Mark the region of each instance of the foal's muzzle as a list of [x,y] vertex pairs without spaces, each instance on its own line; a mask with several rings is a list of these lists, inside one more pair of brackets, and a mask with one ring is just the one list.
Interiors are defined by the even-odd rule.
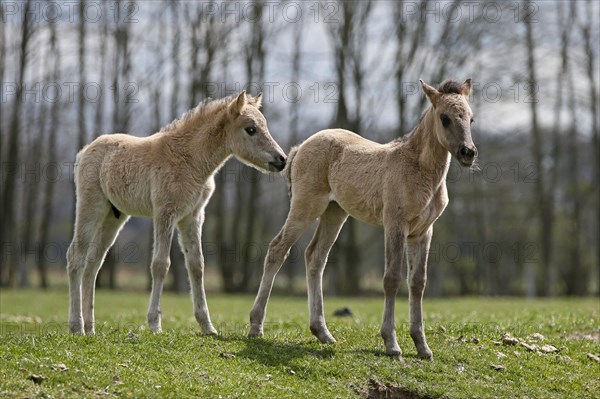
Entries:
[[457,157],[460,163],[464,166],[470,166],[474,163],[473,162],[477,155],[477,148],[474,146],[471,147],[467,146],[461,146],[461,147],[458,152]]
[[285,168],[286,162],[286,158],[282,155],[279,155],[275,156],[273,161],[269,162],[270,167],[275,170],[277,171],[281,171]]

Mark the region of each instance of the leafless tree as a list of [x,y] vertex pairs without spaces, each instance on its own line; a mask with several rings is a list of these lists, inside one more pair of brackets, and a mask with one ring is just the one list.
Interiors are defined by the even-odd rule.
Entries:
[[[40,279],[40,287],[45,289],[49,287],[47,267],[47,259],[45,259],[45,252],[51,236],[50,231],[54,217],[54,205],[55,197],[54,195],[57,182],[52,180],[50,176],[46,176],[44,182],[42,211],[40,225],[40,236],[37,260],[38,260],[37,267]],[[57,165],[57,139],[58,121],[61,110],[61,101],[54,101],[51,106],[50,113],[50,119],[48,129],[48,139],[45,149],[47,165]],[[48,44],[52,60],[52,66],[51,81],[58,82],[60,78],[60,64],[61,56],[56,29],[56,23],[49,22],[50,35]]]
[[[592,12],[586,12],[586,17],[584,22],[580,24],[581,35],[583,39],[585,55],[585,64],[588,81],[589,99],[588,103],[591,120],[591,129],[592,135],[591,144],[592,157],[594,164],[594,182],[600,181],[600,116],[598,98],[598,86],[595,73],[597,71],[598,47],[594,45],[593,30],[594,24],[598,25],[597,15]],[[598,198],[600,196],[598,184],[593,184],[591,196],[596,199],[590,201],[594,204],[595,212],[595,226],[596,236],[598,236],[599,228],[598,220],[600,219]],[[596,252],[596,264],[599,273],[600,271],[600,246],[594,245]],[[588,0],[584,6],[589,10],[593,9],[592,1]]]
[[[581,228],[582,198],[580,186],[580,179],[579,140],[578,109],[573,69],[569,68],[567,72],[567,93],[570,125],[566,142],[566,156],[568,175],[567,191],[568,195],[568,204],[567,211],[569,222],[569,235],[568,258],[570,263],[565,272],[566,293],[570,295],[583,295],[587,294],[588,270],[581,258]],[[576,24],[577,18],[577,3],[573,2],[570,4],[568,25],[572,26]]]
[[[29,44],[36,30],[30,11],[33,1],[27,0],[23,5],[24,12],[21,27],[17,71],[18,75],[16,81],[15,99],[8,131],[7,165],[11,168],[18,168],[21,162],[20,141],[21,134],[20,123],[23,101],[24,76],[28,66],[30,51]],[[16,173],[9,173],[3,188],[2,207],[3,222],[0,228],[0,243],[2,243],[2,264],[7,257],[5,251],[6,245],[18,245],[18,230],[15,224],[15,202],[18,177]],[[12,259],[7,262],[9,266],[6,284],[11,286],[15,284],[16,270],[16,262]]]
[[[561,63],[557,74],[553,129],[552,130],[552,164],[548,173],[549,179],[549,195],[547,228],[549,229],[548,235],[553,238],[555,222],[555,195],[558,182],[558,174],[561,155],[561,142],[563,99],[563,87],[567,80],[567,76],[569,60],[569,50],[571,35],[571,30],[568,22],[565,17],[565,3],[560,2],[556,3],[557,9],[558,28],[560,29],[561,45]],[[555,296],[557,270],[557,265],[553,255],[552,249],[549,249],[546,280],[546,294],[549,296]]]
[[85,87],[86,71],[85,67],[86,55],[86,31],[85,8],[85,0],[79,0],[78,46],[79,85],[78,94],[78,143],[77,152],[87,143],[85,107]]
[[[103,82],[107,79],[106,74],[106,58],[108,42],[108,21],[104,17],[101,22],[101,29],[99,32],[97,41],[99,46],[98,53],[98,58],[100,66],[99,75],[99,83]],[[102,96],[95,105],[96,113],[95,111],[93,136],[96,137],[99,135],[104,133],[104,118],[105,106],[104,97]]]
[[[407,70],[419,60],[415,56],[418,49],[425,41],[427,37],[427,23],[428,19],[421,18],[421,13],[424,2],[408,2],[404,0],[393,2],[393,8],[395,35],[397,49],[396,50],[394,73],[397,89],[397,93],[396,98],[398,111],[398,136],[407,133],[408,126],[406,122],[407,103],[406,92],[404,88]],[[408,16],[407,7],[416,7],[418,11],[415,16]]]
[[[534,162],[538,169],[542,167],[544,155],[543,150],[543,140],[538,120],[538,111],[537,106],[538,102],[537,89],[538,85],[535,54],[536,42],[535,40],[531,13],[527,13],[524,18],[526,34],[525,39],[526,43],[528,83],[527,84],[530,102],[531,132],[531,152]],[[541,248],[541,258],[538,267],[541,275],[550,258],[550,253],[549,251],[552,237],[548,233],[548,215],[550,211],[546,194],[546,178],[542,173],[538,173],[535,183],[535,200],[537,205],[535,209],[537,213],[539,237],[539,241]],[[535,281],[530,279],[528,286],[528,296],[534,296],[537,294],[537,285]],[[531,0],[525,0],[525,6],[530,8]],[[526,272],[528,276],[535,276],[536,273]],[[531,267],[531,264],[525,267]]]
[[[6,41],[5,25],[3,22],[0,26],[0,82],[4,82],[5,68],[5,61],[7,52],[5,43]],[[0,287],[3,285],[4,279],[3,280],[4,272],[3,271],[7,254],[5,251],[5,236],[5,228],[0,225]],[[0,160],[5,160],[3,151],[4,147],[4,135],[5,133],[3,123],[3,107],[0,107]],[[0,209],[5,210],[4,205],[4,195],[0,195]],[[0,20],[4,21],[5,16],[3,7],[0,7]],[[3,178],[0,182],[3,194],[5,191],[6,187],[4,187],[4,181]]]

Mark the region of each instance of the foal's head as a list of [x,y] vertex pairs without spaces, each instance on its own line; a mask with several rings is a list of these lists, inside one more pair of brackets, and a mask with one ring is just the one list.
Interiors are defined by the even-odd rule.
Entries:
[[471,125],[474,121],[472,112],[467,100],[471,90],[471,80],[469,77],[463,84],[453,81],[446,81],[437,89],[430,86],[421,80],[420,81],[423,90],[431,102],[435,114],[434,129],[438,142],[453,155],[455,156],[462,166],[471,166],[477,155],[477,149],[474,144],[471,137]]
[[228,104],[228,122],[225,127],[228,143],[234,156],[243,162],[262,170],[269,171],[281,171],[285,167],[286,161],[285,153],[270,135],[265,118],[259,109],[261,104],[261,94],[255,97],[248,95],[243,91]]

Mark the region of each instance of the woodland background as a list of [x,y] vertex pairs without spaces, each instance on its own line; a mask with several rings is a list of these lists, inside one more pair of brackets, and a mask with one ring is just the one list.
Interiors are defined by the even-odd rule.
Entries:
[[[436,224],[430,257],[427,295],[598,295],[599,287],[599,85],[600,2],[592,1],[189,1],[2,1],[0,8],[0,152],[1,162],[0,285],[4,287],[63,287],[65,283],[65,253],[72,235],[74,212],[73,166],[76,151],[102,133],[125,132],[140,136],[150,135],[208,97],[217,98],[246,89],[253,94],[264,92],[264,110],[272,135],[285,150],[319,130],[331,127],[348,128],[372,140],[386,142],[409,132],[428,104],[418,88],[418,78],[435,85],[448,78],[463,80],[471,76],[475,84],[471,102],[475,117],[473,136],[480,153],[479,170],[463,169],[453,161],[448,178],[450,205]],[[209,289],[230,292],[256,291],[267,246],[283,223],[288,209],[287,188],[280,175],[263,175],[231,159],[217,177],[217,189],[209,205],[203,235]],[[346,224],[331,254],[325,276],[329,295],[353,295],[379,291],[384,259],[382,230],[353,221]],[[97,284],[109,288],[145,289],[151,253],[151,222],[132,218],[112,248]],[[290,293],[304,291],[303,251],[310,235],[306,234],[293,250],[278,279],[276,289]],[[173,245],[170,290],[188,291],[187,274],[177,244]]]

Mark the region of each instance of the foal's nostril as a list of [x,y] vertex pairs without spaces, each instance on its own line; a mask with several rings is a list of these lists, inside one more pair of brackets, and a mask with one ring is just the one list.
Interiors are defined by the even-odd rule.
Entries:
[[270,164],[270,165],[276,169],[276,170],[281,171],[285,168],[286,163],[286,159],[284,156],[280,155],[274,157],[274,161],[268,163]]
[[460,151],[460,153],[464,158],[471,159],[475,156],[475,151],[465,146],[463,146]]

